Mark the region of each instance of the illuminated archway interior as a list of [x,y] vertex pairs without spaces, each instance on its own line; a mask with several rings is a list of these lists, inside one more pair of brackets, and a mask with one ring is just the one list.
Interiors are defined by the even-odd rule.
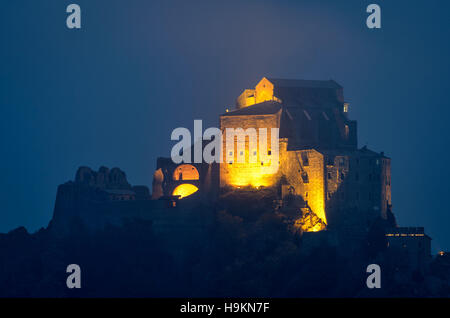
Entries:
[[199,175],[198,171],[193,165],[187,164],[182,164],[176,168],[173,174],[173,180],[199,180]]
[[191,184],[181,184],[175,188],[172,194],[174,196],[180,196],[181,199],[190,195],[198,191],[198,188],[195,186]]

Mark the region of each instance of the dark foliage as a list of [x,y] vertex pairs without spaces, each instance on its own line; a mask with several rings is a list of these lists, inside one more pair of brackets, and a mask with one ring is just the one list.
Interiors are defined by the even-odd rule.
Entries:
[[[223,195],[215,211],[198,211],[214,213],[215,217],[199,247],[185,250],[181,254],[171,249],[154,233],[150,222],[130,221],[120,227],[109,226],[100,231],[89,232],[81,222],[74,221],[69,234],[60,237],[47,229],[29,235],[23,227],[0,236],[0,297],[181,297],[239,297],[243,296],[288,297],[350,297],[448,295],[449,265],[442,260],[433,262],[430,273],[413,273],[405,280],[400,280],[394,266],[390,266],[388,259],[382,257],[384,242],[380,234],[384,224],[378,223],[373,225],[366,240],[361,242],[361,248],[349,255],[340,254],[339,246],[328,244],[326,240],[313,249],[306,250],[300,233],[292,231],[287,221],[290,217],[273,210],[273,192],[260,190],[257,200],[249,189]],[[377,262],[387,269],[383,274],[384,289],[370,292],[366,287],[366,266],[372,262]],[[80,265],[82,272],[82,289],[70,291],[66,286],[66,266],[73,263]]]

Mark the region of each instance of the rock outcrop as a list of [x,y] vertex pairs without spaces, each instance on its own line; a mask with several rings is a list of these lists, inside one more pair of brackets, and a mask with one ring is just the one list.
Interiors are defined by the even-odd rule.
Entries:
[[305,207],[307,208],[302,208],[302,217],[296,220],[295,223],[295,227],[300,228],[301,228],[303,232],[317,232],[325,229],[326,228],[326,224],[312,211],[309,208]]
[[[50,223],[50,227],[55,233],[62,234],[69,232],[71,227],[78,222],[82,222],[96,228],[101,224],[108,222],[115,224],[120,223],[118,220],[118,213],[114,214],[113,211],[118,208],[116,206],[110,207],[108,202],[117,201],[143,201],[151,199],[149,189],[145,186],[136,186],[132,187],[127,180],[126,174],[118,168],[112,168],[111,170],[106,167],[102,166],[97,172],[88,167],[81,167],[77,170],[74,181],[70,181],[63,184],[58,187],[53,217]],[[107,213],[108,209],[111,213]]]
[[110,171],[107,167],[101,166],[98,172],[94,171],[88,167],[80,167],[77,172],[75,178],[75,183],[80,184],[88,185],[92,187],[96,187],[104,189],[131,189],[131,185],[128,183],[126,175],[123,171],[118,168],[112,168]]

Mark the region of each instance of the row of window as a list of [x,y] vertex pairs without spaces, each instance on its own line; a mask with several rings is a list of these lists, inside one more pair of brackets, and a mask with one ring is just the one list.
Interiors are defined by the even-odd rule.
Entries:
[[[242,156],[244,155],[244,151],[240,151],[239,155]],[[253,151],[253,156],[256,156],[257,155],[257,151]],[[271,150],[268,150],[267,155],[271,156],[269,155],[271,155]],[[229,156],[233,156],[233,151],[230,151],[229,154]]]
[[[308,175],[306,171],[301,172],[301,174],[303,181],[303,183],[309,183],[309,180]],[[342,181],[346,178],[344,177],[346,177],[344,172],[340,172],[339,175],[339,180]],[[330,172],[327,173],[327,178],[328,180],[332,180],[333,178],[333,174]],[[368,177],[369,181],[376,180],[376,179],[375,177],[374,179],[372,174],[369,174]],[[388,177],[386,176],[385,180],[385,184],[388,185],[390,185],[390,181]],[[359,173],[356,173],[355,176],[355,180],[358,181],[359,181]],[[297,171],[300,172],[300,170]]]
[[[328,180],[332,180],[333,178],[333,174],[330,172],[328,172],[327,175]],[[342,171],[339,175],[341,181],[343,181],[345,179],[345,175]]]
[[[371,201],[375,201],[375,196],[372,192],[368,192],[366,196],[367,200]],[[361,200],[359,199],[364,199],[360,194],[359,192],[356,192],[354,198],[357,201]],[[331,192],[327,192],[327,199],[329,200],[334,196],[336,196],[337,195]],[[344,192],[340,192],[339,195],[339,199],[341,200],[345,200],[345,194]]]
[[[368,176],[368,180],[371,181],[376,180],[380,177],[376,174],[369,173]],[[345,175],[344,172],[340,172],[339,175],[339,180],[342,181],[345,179]],[[332,180],[333,178],[333,174],[332,172],[328,172],[327,174],[327,178],[328,180]],[[360,177],[359,172],[356,172],[355,175],[355,181],[359,181]],[[387,175],[385,178],[385,183],[386,185],[390,185],[390,180]]]
[[[333,166],[335,165],[335,161],[333,156],[328,156],[327,159],[327,165],[329,166]],[[353,160],[349,160],[349,168],[352,164],[353,161],[357,167],[360,163],[360,160],[361,159],[357,158]],[[380,165],[380,159],[376,158],[378,159],[369,159],[369,164],[372,163],[378,166]],[[338,161],[338,165],[340,166],[344,166],[346,161],[345,158],[341,157],[340,157]]]

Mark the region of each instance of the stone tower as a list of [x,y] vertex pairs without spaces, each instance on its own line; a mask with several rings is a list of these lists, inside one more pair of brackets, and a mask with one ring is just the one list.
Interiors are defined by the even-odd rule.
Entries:
[[[220,117],[220,127],[224,136],[223,162],[220,166],[220,187],[240,187],[248,185],[256,187],[276,187],[280,189],[283,196],[290,194],[301,196],[310,210],[329,226],[343,225],[342,211],[351,209],[359,211],[358,221],[362,227],[378,216],[386,217],[386,211],[391,202],[390,179],[390,159],[366,148],[357,149],[357,126],[355,121],[348,118],[349,105],[344,101],[343,88],[333,80],[321,81],[278,79],[264,77],[253,89],[246,89],[236,100],[236,110],[224,113]],[[277,159],[271,157],[270,140],[262,153],[259,142],[256,148],[250,142],[247,128],[255,128],[260,141],[259,128],[279,128],[279,155]],[[227,150],[225,142],[227,128],[243,128],[235,137],[235,146]],[[264,169],[275,160],[278,160],[278,169]],[[247,162],[251,155],[257,156],[256,162]],[[238,156],[244,156],[246,160],[242,163],[237,162]]]
[[[245,89],[236,101],[236,109],[220,115],[220,129],[222,133],[222,162],[217,164],[198,163],[194,164],[174,164],[170,158],[159,158],[155,175],[153,198],[176,195],[184,197],[194,193],[204,198],[214,198],[218,191],[249,186],[256,188],[265,187],[274,188],[281,198],[291,195],[301,198],[305,205],[300,210],[320,221],[310,228],[315,231],[328,227],[356,227],[365,228],[377,217],[385,217],[391,202],[390,159],[382,153],[377,153],[366,148],[357,149],[357,123],[348,117],[349,104],[345,102],[342,86],[332,80],[323,81],[264,78],[252,89]],[[231,128],[235,131],[227,136]]]

